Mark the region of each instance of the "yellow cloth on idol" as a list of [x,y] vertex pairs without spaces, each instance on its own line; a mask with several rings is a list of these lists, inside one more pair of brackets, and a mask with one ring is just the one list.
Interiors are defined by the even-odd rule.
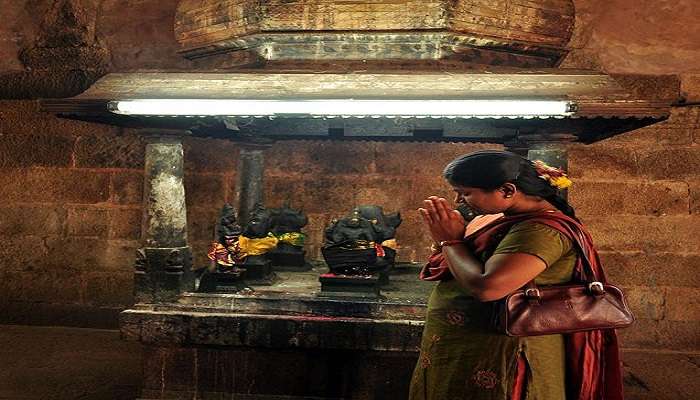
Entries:
[[397,250],[398,246],[396,239],[390,239],[382,242],[381,245],[384,247],[390,248],[394,250]]
[[277,238],[270,234],[268,236],[263,238],[248,238],[244,236],[240,236],[238,244],[240,245],[241,253],[242,257],[256,255],[261,255],[266,253],[277,246],[278,240]]
[[299,247],[303,247],[305,240],[305,234],[298,232],[289,232],[276,236],[279,241],[290,245]]

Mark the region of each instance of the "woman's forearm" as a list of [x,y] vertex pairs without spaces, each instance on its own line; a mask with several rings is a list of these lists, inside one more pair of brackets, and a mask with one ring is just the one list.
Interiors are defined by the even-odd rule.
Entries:
[[484,273],[484,264],[479,260],[462,244],[455,244],[457,245],[446,246],[441,249],[448,263],[449,270],[460,285],[471,292],[475,297],[479,298],[485,289],[486,277]]
[[462,244],[456,244],[442,249],[450,271],[458,283],[480,301],[494,301],[504,297],[536,278],[547,266],[545,262],[537,256],[526,253],[510,253],[493,255],[485,265],[477,258]]

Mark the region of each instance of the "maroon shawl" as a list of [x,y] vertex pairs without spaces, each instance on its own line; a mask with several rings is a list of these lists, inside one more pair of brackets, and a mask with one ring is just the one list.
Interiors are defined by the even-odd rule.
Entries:
[[[567,388],[567,398],[574,400],[623,400],[622,375],[617,339],[615,330],[595,330],[564,335],[566,340]],[[465,243],[477,257],[481,254],[491,254],[511,227],[515,224],[526,220],[546,225],[557,230],[576,243],[575,237],[580,237],[589,260],[594,276],[587,276],[582,257],[578,257],[573,276],[573,282],[579,282],[595,280],[606,283],[605,276],[597,253],[593,246],[591,237],[579,222],[561,213],[538,212],[503,217],[492,222],[465,237]],[[442,254],[438,253],[432,256],[419,275],[421,280],[448,280],[453,278]]]

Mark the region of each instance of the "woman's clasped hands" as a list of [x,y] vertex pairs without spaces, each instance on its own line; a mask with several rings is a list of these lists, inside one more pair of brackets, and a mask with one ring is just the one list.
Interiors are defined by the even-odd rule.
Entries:
[[456,210],[451,205],[445,198],[435,196],[431,196],[423,202],[423,207],[418,210],[427,226],[433,240],[437,243],[444,241],[457,240],[463,239],[465,231],[465,221],[462,215]]

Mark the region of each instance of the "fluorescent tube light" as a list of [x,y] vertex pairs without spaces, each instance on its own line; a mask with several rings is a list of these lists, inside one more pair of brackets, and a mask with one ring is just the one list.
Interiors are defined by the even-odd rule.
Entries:
[[515,100],[356,100],[350,99],[304,100],[234,100],[192,99],[140,99],[113,101],[109,103],[109,110],[114,113],[128,115],[173,116],[349,116],[353,117],[366,116],[417,117],[421,116],[438,117],[525,117],[550,116],[570,116],[573,112],[573,103],[566,101]]

